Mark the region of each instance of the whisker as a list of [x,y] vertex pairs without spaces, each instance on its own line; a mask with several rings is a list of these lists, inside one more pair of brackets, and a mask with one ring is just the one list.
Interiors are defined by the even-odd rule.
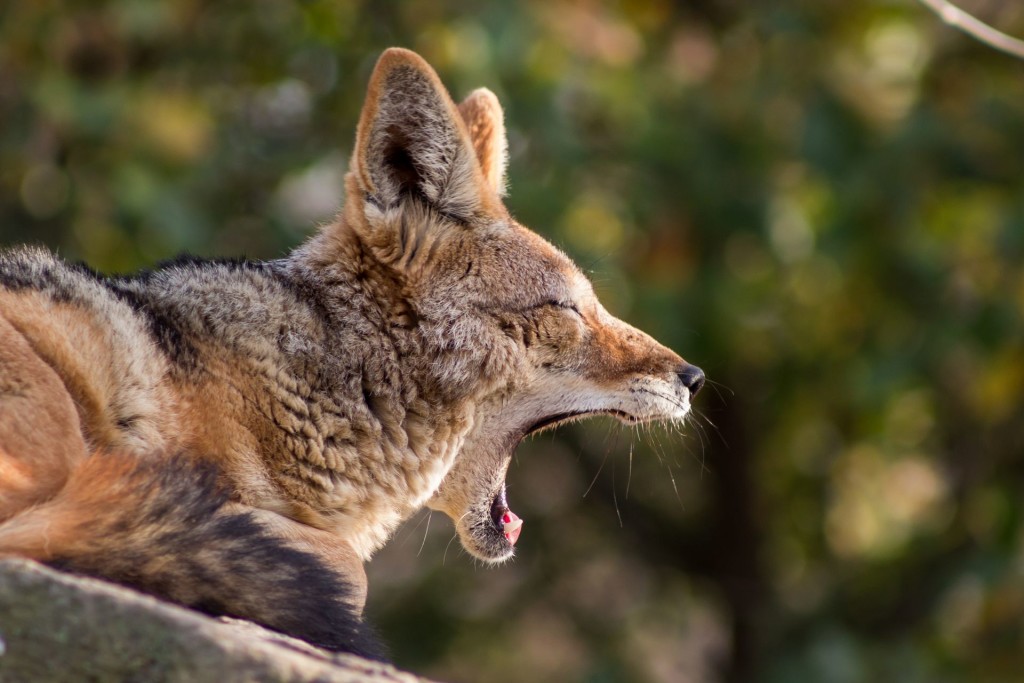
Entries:
[[736,395],[734,390],[723,383],[713,380],[709,378],[706,378],[705,383],[715,388],[716,392],[720,398],[725,399],[722,395],[721,390],[727,391],[732,397]]
[[610,451],[610,448],[606,448],[605,452],[600,465],[590,484],[583,495],[583,498],[586,498],[593,488],[602,471],[605,464],[607,462]]
[[673,396],[645,387],[639,387],[636,391],[640,393],[645,393],[649,395],[654,396],[663,400],[682,410],[688,410],[689,406]]
[[621,511],[617,499],[615,480],[615,475],[616,469],[613,461],[612,470],[612,491],[614,507],[617,515],[620,526],[620,528],[624,528],[624,526]]
[[607,421],[607,427],[605,431],[604,439],[604,443],[605,447],[608,447],[609,442],[614,434],[618,434],[618,430],[615,429],[616,423],[612,421]]
[[632,473],[633,460],[634,448],[634,443],[631,441],[630,443],[628,461],[628,467],[627,484],[625,494],[625,500],[628,501],[631,481]]
[[708,425],[713,428],[716,433],[725,447],[729,449],[729,445],[725,437],[720,428],[703,413],[697,411],[696,415]]
[[[703,414],[682,403],[678,398],[656,390],[645,387],[641,387],[636,390],[641,393],[645,393],[665,401],[681,409],[688,409],[686,416],[691,415],[703,420],[715,429],[721,437],[720,429]],[[693,427],[701,446],[700,456],[691,452],[692,457],[699,464],[702,479],[705,471],[710,472],[706,464],[706,448],[708,437],[704,426],[696,418],[690,421]],[[686,417],[679,420],[673,420],[668,423],[668,428],[685,440],[689,436],[683,429],[686,424]],[[652,432],[649,438],[645,440],[661,461],[670,462],[667,456],[661,449]],[[653,429],[653,425],[648,425],[649,429]],[[669,465],[671,475],[671,465]]]
[[426,515],[420,515],[419,519],[413,527],[404,526],[399,536],[396,536],[396,542],[399,542],[403,544],[413,535],[424,522]]
[[432,511],[428,510],[426,518],[426,526],[421,545],[417,553],[417,557],[421,554],[425,546],[426,541],[429,533],[430,522],[432,517]]
[[676,497],[680,505],[681,509],[685,510],[685,503],[684,503],[680,493],[678,487],[674,474],[671,463],[666,462],[668,472],[670,476],[670,480]]
[[[653,446],[649,443],[647,445],[652,446],[651,450],[654,452],[658,460],[659,464],[664,464],[664,460],[663,460],[661,452],[657,448],[653,448]],[[638,438],[640,436],[638,431]]]
[[705,471],[711,472],[706,468],[706,436],[705,427],[698,422],[694,421],[694,426],[699,439],[701,448],[700,459],[700,476],[702,481]]
[[446,562],[447,553],[450,547],[452,542],[458,537],[458,533],[456,532],[449,541],[445,548],[442,559],[442,566],[444,566]]

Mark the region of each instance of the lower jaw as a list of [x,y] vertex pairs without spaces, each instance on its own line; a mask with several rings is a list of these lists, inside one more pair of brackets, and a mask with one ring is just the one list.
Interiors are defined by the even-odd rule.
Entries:
[[462,546],[473,557],[486,563],[499,563],[510,559],[514,553],[514,542],[504,534],[504,519],[509,516],[514,520],[519,519],[508,506],[504,482],[495,494],[471,507],[469,513],[463,513],[456,521],[456,529]]
[[[491,498],[489,508],[490,525],[487,530],[486,537],[481,538],[472,532],[472,525],[457,524],[460,541],[465,549],[475,558],[485,562],[498,563],[508,560],[514,555],[514,542],[504,536],[501,521],[504,512],[514,515],[508,505],[505,486],[503,481],[499,492]],[[615,417],[625,424],[632,425],[647,421],[621,411],[611,410],[596,412],[563,413],[545,418],[522,430],[518,436],[511,437],[506,458],[510,460],[519,443],[528,436],[565,423],[592,416],[603,415]]]
[[514,546],[506,541],[503,537],[497,534],[488,538],[475,535],[468,529],[459,533],[461,543],[464,549],[477,560],[492,564],[497,564],[511,559],[514,554]]

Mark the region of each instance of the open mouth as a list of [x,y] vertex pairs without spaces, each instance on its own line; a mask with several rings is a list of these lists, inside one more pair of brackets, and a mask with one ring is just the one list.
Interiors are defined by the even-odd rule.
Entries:
[[520,535],[523,521],[508,507],[505,486],[503,485],[499,493],[492,502],[490,510],[491,520],[494,526],[503,536],[508,543],[514,546]]
[[[510,557],[514,546],[518,540],[522,530],[523,520],[510,509],[505,486],[503,482],[498,491],[490,501],[488,512],[490,528],[478,537],[480,543],[478,557],[487,558],[497,561]],[[599,415],[612,416],[627,424],[636,424],[643,421],[622,411],[613,410],[581,411],[560,413],[544,417],[525,428],[518,439],[513,439],[509,457],[518,445],[526,437],[554,427],[588,417]]]
[[588,417],[603,415],[612,416],[627,424],[638,424],[641,420],[623,411],[610,409],[598,411],[583,411],[560,413],[540,419],[525,430],[523,438],[556,426],[579,420]]

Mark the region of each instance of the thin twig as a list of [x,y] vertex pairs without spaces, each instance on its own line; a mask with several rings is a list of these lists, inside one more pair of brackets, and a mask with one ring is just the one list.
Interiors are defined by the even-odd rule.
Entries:
[[989,46],[1024,60],[1024,41],[1004,33],[981,21],[972,15],[967,13],[945,0],[918,0],[923,4],[931,9],[941,18],[943,22],[968,34]]

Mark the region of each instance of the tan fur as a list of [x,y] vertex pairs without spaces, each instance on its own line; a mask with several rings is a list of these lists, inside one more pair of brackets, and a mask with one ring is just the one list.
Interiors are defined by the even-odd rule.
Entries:
[[70,466],[85,458],[85,448],[75,407],[56,373],[39,358],[25,339],[4,317],[0,316],[0,409],[0,522],[56,492],[65,482]]
[[105,529],[115,523],[121,509],[138,505],[130,476],[136,464],[129,458],[90,457],[81,460],[65,471],[68,483],[51,498],[38,502],[37,506],[17,518],[3,529],[3,546],[5,552],[45,562],[51,560],[58,554],[74,555],[84,547],[95,543],[93,528]]
[[500,196],[506,195],[506,184],[505,173],[507,162],[507,144],[502,109],[496,96],[487,88],[479,88],[471,93],[458,107],[459,112],[468,129],[473,146],[487,185]]
[[[583,275],[563,253],[513,219],[503,205],[506,146],[501,108],[493,94],[481,88],[456,107],[433,70],[409,50],[385,51],[371,78],[358,128],[342,214],[287,258],[269,263],[180,263],[137,278],[106,280],[33,249],[0,254],[0,342],[10,341],[0,353],[0,510],[10,514],[31,500],[41,504],[34,513],[0,528],[0,551],[46,557],[27,520],[63,519],[49,549],[86,542],[88,524],[58,517],[69,509],[103,517],[103,504],[133,506],[131,490],[110,493],[144,476],[124,463],[126,457],[158,460],[176,452],[215,465],[233,502],[219,514],[249,510],[268,532],[318,556],[356,584],[358,602],[366,592],[361,566],[401,522],[426,504],[451,516],[465,548],[484,561],[508,560],[513,551],[496,518],[505,510],[504,475],[516,444],[534,428],[584,415],[613,414],[628,423],[683,419],[702,380],[679,356],[605,311]],[[33,436],[17,425],[48,423]]]
[[[85,442],[143,454],[168,447],[175,438],[175,397],[163,379],[165,372],[163,360],[146,339],[144,327],[109,302],[97,298],[86,308],[76,303],[55,301],[44,293],[31,291],[7,292],[0,290],[0,310],[43,362],[57,373],[78,410]],[[131,422],[132,430],[122,429],[125,422]]]

